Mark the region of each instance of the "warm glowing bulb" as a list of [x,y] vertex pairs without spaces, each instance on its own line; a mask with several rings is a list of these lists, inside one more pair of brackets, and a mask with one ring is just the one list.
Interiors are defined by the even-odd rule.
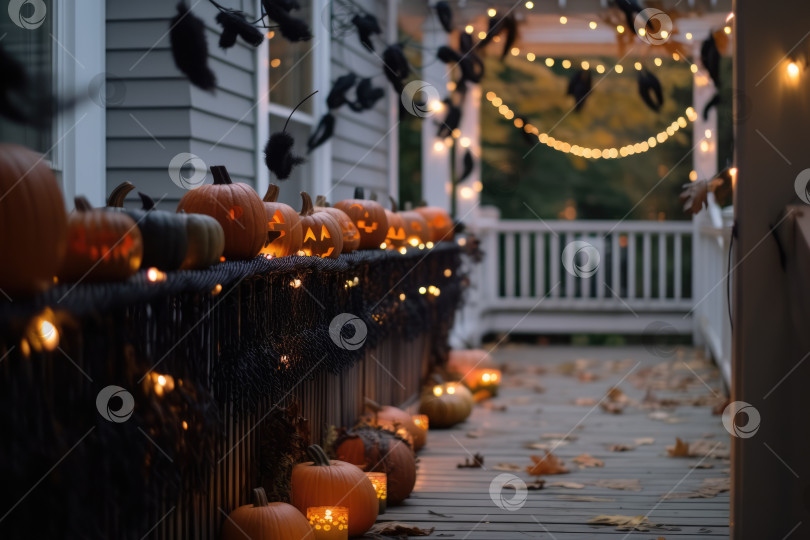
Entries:
[[698,176],[696,171],[695,170],[691,170],[689,174],[689,180],[693,182],[697,180]]
[[445,150],[445,145],[443,141],[439,141],[435,142],[433,147],[434,151],[439,152]]
[[472,34],[474,30],[474,27],[471,25],[467,25],[465,28],[465,32],[468,34]]
[[448,386],[447,390],[447,394],[452,395],[455,393],[455,386]]
[[163,375],[159,375],[157,379],[157,383],[161,386],[166,386],[166,377]]
[[597,24],[595,21],[591,21],[590,23],[589,21],[589,27],[591,30],[595,30],[597,28]]
[[487,33],[484,31],[480,31],[478,34],[478,38],[481,40],[485,39],[487,37]]
[[620,65],[616,65],[615,68],[616,73],[621,74],[623,71],[623,66],[619,64]]
[[567,24],[568,20],[566,16],[561,16],[560,19],[559,18],[561,24]]
[[452,270],[448,268],[444,270],[443,275],[448,278],[452,276]]
[[725,26],[724,29],[725,34],[730,35],[732,30],[731,27],[727,26]]
[[437,397],[442,395],[443,394],[443,390],[441,386],[434,386],[433,391],[434,395],[437,396]]
[[667,31],[665,30],[661,30],[660,33],[661,38],[666,39],[669,35]]
[[690,67],[691,72],[693,73],[697,73],[699,68],[698,67],[696,64],[692,64]]
[[554,59],[549,57],[550,58],[546,58],[545,63],[548,67],[552,67],[554,64]]
[[217,284],[213,289],[211,293],[214,296],[218,295],[222,290],[222,286],[221,284]]
[[188,429],[188,425],[187,421],[182,421],[182,426],[183,430],[187,430]]
[[466,148],[470,147],[471,143],[471,142],[470,138],[466,137],[462,137],[460,140],[460,143],[462,147]]
[[270,65],[271,67],[276,68],[280,66],[281,64],[281,59],[276,58],[276,59],[271,60]]
[[706,129],[704,133],[705,137],[705,138],[710,139],[712,138],[712,132],[710,129]]
[[605,68],[604,65],[600,64],[596,67],[597,72],[601,74],[605,72]]
[[520,52],[519,48],[515,47],[513,47],[510,52],[513,56],[517,56],[521,53]]
[[491,91],[488,91],[486,95],[486,99],[489,101],[491,101],[497,97],[495,93]]
[[676,52],[672,54],[672,57],[674,61],[679,61],[680,59],[680,55]]
[[638,33],[639,36],[644,37],[646,34],[646,29],[642,27],[643,28],[639,28]]
[[488,9],[487,13],[489,17],[494,17],[497,15],[497,11],[493,8],[489,8],[491,9]]
[[703,153],[707,152],[710,150],[710,146],[708,142],[709,141],[703,140],[700,144],[700,148]]
[[401,254],[405,255],[407,253],[407,249],[405,247],[401,247],[399,251],[400,251]]
[[428,249],[432,249],[434,247],[434,243],[430,241],[429,240],[426,244],[426,246]]
[[294,288],[298,288],[300,287],[302,283],[300,279],[296,278],[290,282],[290,286]]
[[443,102],[439,100],[433,100],[430,104],[430,110],[434,111],[435,112],[440,112],[443,110],[444,106]]
[[403,301],[406,299],[406,295],[403,293],[402,292],[399,296],[400,300]]
[[642,65],[640,62],[635,62],[634,66],[637,71],[641,71],[643,66]]
[[585,61],[584,60],[581,64],[582,69],[584,70],[588,70],[590,67],[590,66],[589,62]]
[[527,9],[533,9],[534,5],[534,3],[530,0],[526,2],[525,5]]
[[729,172],[732,177],[737,175],[738,171],[737,167],[733,167],[729,169]]
[[657,57],[654,60],[655,65],[659,67],[662,65],[662,59]]
[[535,61],[536,57],[536,55],[535,54],[530,52],[531,53],[528,53],[526,57],[528,61],[532,61],[531,62]]
[[411,238],[409,242],[413,247],[417,247],[419,244],[419,240],[416,238]]
[[472,199],[474,196],[474,191],[471,187],[465,186],[461,188],[460,193],[461,197],[465,199]]
[[564,61],[563,59],[562,65],[564,69],[568,69],[571,67],[571,63],[570,60],[565,59]]
[[427,291],[427,288],[423,286],[418,289],[419,293],[425,295]]
[[685,35],[686,39],[688,40],[692,40],[693,38],[693,34],[691,32],[687,32]]
[[485,372],[482,376],[482,381],[485,382],[490,382],[491,377],[490,374],[486,373]]
[[159,276],[159,272],[157,268],[152,267],[148,269],[147,274],[147,278],[148,280],[153,282],[157,281]]
[[617,32],[621,34],[625,32],[625,27],[621,25],[618,25],[616,28]]
[[800,72],[800,69],[797,63],[793,61],[792,61],[788,63],[787,67],[787,71],[788,75],[792,78],[797,78]]

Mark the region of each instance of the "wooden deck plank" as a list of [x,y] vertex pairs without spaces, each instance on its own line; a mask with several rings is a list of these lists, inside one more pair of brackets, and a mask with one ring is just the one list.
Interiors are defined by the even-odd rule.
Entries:
[[[508,346],[492,354],[498,362],[507,366],[500,396],[483,405],[478,405],[466,423],[447,430],[430,430],[427,446],[420,453],[416,488],[410,499],[380,516],[380,521],[399,521],[427,528],[435,527],[434,533],[426,538],[454,538],[474,540],[501,540],[547,538],[554,540],[649,538],[687,539],[729,537],[729,493],[710,498],[661,499],[664,494],[696,491],[706,479],[728,478],[729,460],[712,457],[668,458],[667,449],[679,437],[691,443],[701,438],[727,452],[731,442],[718,417],[711,414],[711,405],[696,406],[682,404],[665,410],[666,421],[649,414],[656,411],[640,406],[648,386],[667,385],[666,379],[686,381],[678,388],[654,388],[657,398],[688,400],[711,395],[718,401],[724,399],[719,373],[712,365],[696,360],[692,350],[684,350],[666,359],[658,358],[642,347],[594,348]],[[546,483],[573,482],[586,485],[581,489],[553,487],[528,492],[525,503],[513,512],[499,507],[490,494],[491,481],[500,474],[513,474],[528,484],[533,480],[525,471],[508,472],[494,468],[501,462],[529,466],[530,455],[544,452],[526,446],[532,443],[556,444],[543,436],[566,433],[576,438],[552,450],[572,470],[569,474],[545,476]],[[600,514],[641,515],[665,528],[630,533],[588,524],[588,520]],[[576,405],[577,398],[600,400],[617,383],[631,401],[622,414],[608,414],[599,407]],[[641,491],[623,491],[593,485],[600,480],[638,479]],[[604,461],[604,467],[580,469],[570,459],[585,452]],[[455,467],[476,452],[486,458],[482,469],[462,469]],[[586,383],[566,371],[574,361],[597,379]],[[635,439],[652,437],[655,441],[624,452],[609,451],[610,444],[635,445]],[[597,497],[608,500],[598,502],[562,500],[568,496]],[[699,462],[713,466],[706,469],[690,468]],[[502,493],[507,500],[515,495],[513,490]],[[546,373],[535,373],[541,367]]]

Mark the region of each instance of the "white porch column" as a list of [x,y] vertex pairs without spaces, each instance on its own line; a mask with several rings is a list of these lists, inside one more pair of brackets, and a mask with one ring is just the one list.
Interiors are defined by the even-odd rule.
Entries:
[[463,158],[465,153],[469,149],[474,159],[475,165],[473,172],[466,180],[457,186],[456,195],[456,219],[461,220],[472,227],[477,217],[480,204],[481,174],[480,159],[481,155],[480,134],[480,118],[481,90],[480,86],[470,84],[463,106],[463,114],[460,126],[461,136],[456,142],[456,174],[460,175],[463,169]]
[[[449,210],[451,205],[450,193],[451,189],[450,172],[450,151],[437,136],[438,128],[436,118],[442,118],[446,112],[442,111],[433,116],[424,118],[422,126],[422,197],[430,206],[438,206]],[[441,46],[447,44],[447,36],[434,16],[428,16],[423,26],[423,63],[422,76],[424,81],[434,87],[442,97],[446,95],[447,71],[446,65],[435,58],[435,51]]]

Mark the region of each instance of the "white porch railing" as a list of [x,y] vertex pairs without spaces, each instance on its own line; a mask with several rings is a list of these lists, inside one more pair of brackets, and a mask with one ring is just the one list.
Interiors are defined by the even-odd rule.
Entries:
[[695,240],[693,274],[694,278],[694,297],[693,318],[695,326],[695,344],[704,344],[714,358],[721,370],[727,383],[731,382],[731,351],[732,341],[729,311],[728,291],[731,290],[731,274],[728,267],[732,217],[730,213],[723,213],[710,196],[708,210],[702,212],[695,217]]
[[[640,334],[652,331],[658,334],[690,334],[694,330],[689,312],[693,306],[692,268],[693,224],[687,221],[545,221],[481,220],[473,227],[481,239],[486,256],[473,281],[478,288],[470,295],[469,306],[461,316],[459,338],[467,342],[478,342],[484,333],[607,333]],[[580,277],[566,269],[563,259],[565,247],[576,240],[586,242],[598,252],[599,263],[590,277]],[[580,253],[573,261],[589,269],[586,254]]]

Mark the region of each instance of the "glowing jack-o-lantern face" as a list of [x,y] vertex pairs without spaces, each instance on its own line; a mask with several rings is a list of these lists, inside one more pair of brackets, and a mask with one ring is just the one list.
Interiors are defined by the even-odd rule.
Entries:
[[342,253],[349,253],[357,250],[360,244],[360,232],[349,216],[341,210],[329,206],[324,196],[318,196],[316,203],[315,212],[325,212],[335,219],[339,224],[341,229],[343,245]]
[[303,207],[300,216],[300,225],[303,231],[303,241],[301,250],[305,255],[336,258],[340,255],[343,244],[340,224],[326,212],[315,212],[309,195],[302,192]]
[[398,249],[407,245],[407,236],[405,228],[405,223],[400,214],[394,211],[386,210],[386,215],[388,222],[388,229],[385,241],[386,247],[390,249]]
[[279,187],[270,184],[268,191],[263,200],[267,219],[267,229],[265,242],[260,254],[269,257],[281,257],[296,254],[302,247],[303,235],[298,214],[293,208],[285,204],[277,202]]
[[385,241],[388,230],[388,224],[385,209],[378,203],[374,201],[363,199],[362,189],[358,188],[355,193],[355,198],[337,202],[334,207],[346,213],[356,226],[360,234],[360,249],[376,249]]

